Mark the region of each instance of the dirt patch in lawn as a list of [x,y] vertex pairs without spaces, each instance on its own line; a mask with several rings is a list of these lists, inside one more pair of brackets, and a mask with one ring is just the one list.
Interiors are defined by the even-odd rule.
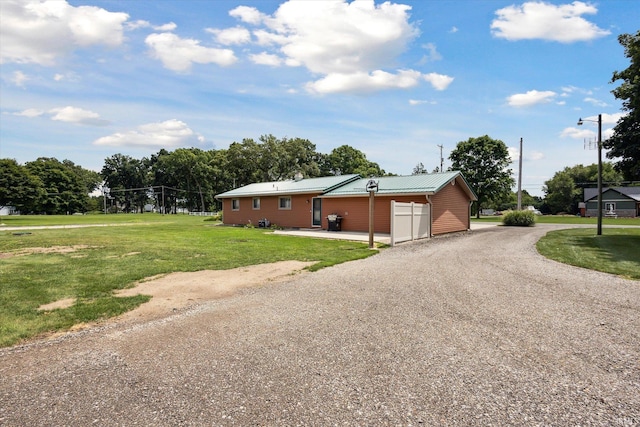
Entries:
[[262,264],[226,270],[207,270],[195,272],[181,272],[150,278],[138,283],[132,288],[116,291],[116,296],[151,295],[151,300],[135,309],[120,316],[118,320],[149,320],[165,316],[186,307],[207,301],[231,295],[240,289],[284,280],[295,274],[301,274],[305,268],[315,263],[312,262],[290,261],[282,261],[277,263]]
[[60,253],[58,254],[71,253],[85,249],[96,248],[96,246],[84,245],[75,245],[71,246],[61,246],[41,247],[37,247],[25,248],[9,252],[0,253],[0,258],[8,258],[18,256],[23,256],[35,254],[45,254]]

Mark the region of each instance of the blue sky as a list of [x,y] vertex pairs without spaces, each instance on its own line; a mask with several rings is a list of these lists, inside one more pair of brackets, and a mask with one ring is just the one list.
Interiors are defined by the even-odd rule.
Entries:
[[609,84],[613,72],[630,65],[616,36],[638,31],[640,3],[634,0],[520,2],[494,0],[368,1],[327,1],[83,0],[1,0],[0,5],[0,158],[13,158],[22,163],[44,156],[68,160],[99,172],[106,158],[120,152],[140,159],[164,148],[196,147],[206,149],[226,149],[231,142],[268,135],[307,138],[324,154],[345,143],[362,151],[387,172],[408,175],[419,162],[429,170],[439,165],[442,144],[445,169],[450,165],[447,156],[460,140],[485,135],[504,141],[512,152],[514,176],[517,180],[519,140],[524,138],[522,189],[541,196],[543,183],[564,167],[597,162],[597,152],[584,144],[597,136],[597,124],[589,122],[578,128],[577,118],[593,119],[602,114],[605,139],[621,114],[621,103],[609,92],[620,83]]

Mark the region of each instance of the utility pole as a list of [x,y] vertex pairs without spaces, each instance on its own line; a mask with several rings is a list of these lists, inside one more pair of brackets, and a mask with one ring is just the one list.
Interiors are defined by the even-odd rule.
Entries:
[[517,211],[521,210],[522,206],[522,193],[521,189],[522,179],[522,173],[523,151],[523,138],[520,138],[519,157],[519,170],[518,183],[517,206]]
[[443,172],[443,145],[437,145],[440,149],[440,172]]

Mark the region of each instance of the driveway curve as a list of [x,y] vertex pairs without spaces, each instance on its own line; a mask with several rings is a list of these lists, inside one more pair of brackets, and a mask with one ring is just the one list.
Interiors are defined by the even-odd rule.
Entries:
[[560,264],[537,255],[535,242],[555,225],[541,225],[531,228],[497,227],[397,246],[370,258],[339,265],[283,282],[248,289],[231,297],[206,303],[163,319],[146,323],[112,323],[52,340],[0,350],[0,425],[104,425],[205,426],[380,425],[446,426],[461,425],[583,425],[632,426],[640,424],[640,282]]

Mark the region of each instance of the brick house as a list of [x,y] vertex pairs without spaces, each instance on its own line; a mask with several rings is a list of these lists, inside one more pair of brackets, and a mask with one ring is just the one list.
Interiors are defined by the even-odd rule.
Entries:
[[[231,225],[244,225],[250,223],[256,225],[265,218],[271,223],[288,228],[314,228],[329,229],[327,215],[336,214],[341,218],[341,228],[345,231],[368,231],[369,193],[365,188],[370,178],[361,178],[358,174],[318,178],[300,179],[252,184],[223,193],[216,196],[223,203],[223,223]],[[445,172],[441,173],[404,176],[392,176],[376,178],[379,186],[374,199],[374,229],[376,233],[391,233],[391,201],[402,202],[412,202],[430,205],[431,234],[436,235],[470,229],[470,206],[477,198],[460,172]]]

